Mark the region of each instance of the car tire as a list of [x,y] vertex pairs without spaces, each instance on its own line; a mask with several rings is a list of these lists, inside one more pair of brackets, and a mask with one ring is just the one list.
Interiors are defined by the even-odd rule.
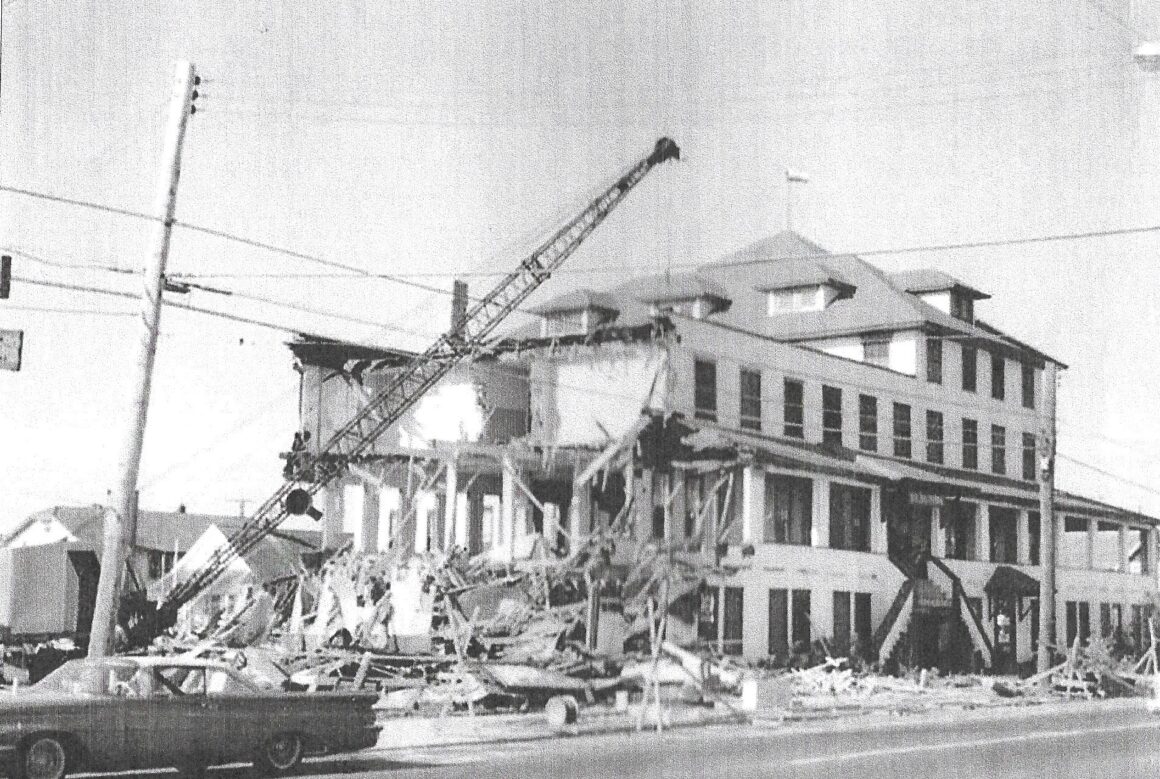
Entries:
[[62,740],[55,736],[34,736],[19,751],[14,773],[15,779],[64,779],[70,766],[68,752]]
[[304,746],[300,736],[293,733],[280,733],[273,736],[261,745],[254,763],[260,771],[269,776],[277,776],[287,774],[298,766],[302,761],[304,750]]

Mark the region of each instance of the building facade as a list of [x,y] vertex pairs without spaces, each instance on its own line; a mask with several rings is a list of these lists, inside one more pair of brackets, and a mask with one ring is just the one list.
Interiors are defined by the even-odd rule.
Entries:
[[[362,490],[363,548],[397,544],[419,551],[457,547],[511,561],[534,548],[561,551],[609,528],[635,543],[701,554],[706,572],[686,639],[713,644],[723,653],[782,661],[820,641],[826,651],[921,666],[1011,668],[1031,660],[1038,641],[1038,582],[1041,575],[1036,440],[1042,419],[1044,367],[1055,360],[976,317],[976,305],[990,296],[937,270],[888,275],[858,257],[831,254],[792,232],[783,232],[691,273],[628,280],[608,290],[577,290],[539,305],[540,326],[517,331],[424,397],[394,434],[348,470],[347,482]],[[1140,645],[1157,588],[1155,519],[1075,495],[1057,492],[1057,644],[1095,636]],[[303,379],[303,425],[317,445],[388,377],[396,356],[344,353],[341,344],[295,344]],[[347,489],[339,486],[330,502],[332,523]]]

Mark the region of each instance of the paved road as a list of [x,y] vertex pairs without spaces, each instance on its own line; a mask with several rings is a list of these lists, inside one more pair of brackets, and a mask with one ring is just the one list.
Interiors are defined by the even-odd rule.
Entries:
[[[313,779],[351,779],[359,776],[512,778],[517,777],[720,777],[781,776],[793,778],[876,777],[900,776],[915,779],[961,777],[1048,777],[1052,779],[1151,776],[1160,769],[1160,717],[1135,709],[1090,708],[1085,711],[1044,712],[967,721],[913,724],[838,732],[787,733],[779,729],[752,727],[690,728],[667,733],[623,734],[506,744],[377,751],[344,758],[310,760],[298,774]],[[252,776],[246,769],[226,768],[213,773],[221,779],[239,779]]]

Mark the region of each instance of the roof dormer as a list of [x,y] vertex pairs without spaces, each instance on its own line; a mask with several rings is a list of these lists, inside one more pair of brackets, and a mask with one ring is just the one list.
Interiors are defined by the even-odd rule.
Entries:
[[683,274],[674,276],[654,276],[639,280],[633,284],[632,295],[641,302],[648,304],[652,317],[670,313],[701,319],[713,314],[726,311],[731,307],[732,301],[722,287],[695,274]]
[[974,323],[974,301],[991,298],[989,294],[982,292],[943,272],[935,269],[921,269],[891,275],[891,278],[895,285],[914,295],[927,304],[959,320],[970,323]]
[[764,293],[767,299],[767,315],[774,316],[791,313],[823,311],[836,301],[852,297],[856,289],[854,285],[835,275],[816,268],[804,268],[790,274],[781,274],[775,283],[759,286],[758,291]]
[[619,309],[614,298],[608,294],[586,289],[580,289],[565,294],[530,310],[541,315],[541,337],[548,337],[589,334],[595,332],[598,328],[615,320],[619,314]]

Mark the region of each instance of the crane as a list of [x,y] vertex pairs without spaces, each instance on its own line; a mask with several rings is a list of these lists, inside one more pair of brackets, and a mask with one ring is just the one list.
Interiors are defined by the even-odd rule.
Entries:
[[193,575],[178,584],[151,613],[147,603],[122,600],[121,619],[132,643],[150,639],[174,623],[178,610],[212,585],[238,556],[243,556],[291,515],[318,514],[312,507],[312,497],[340,475],[345,463],[365,452],[421,398],[462,360],[478,352],[498,326],[559,268],[591,233],[653,168],[666,161],[680,159],[680,150],[674,141],[666,137],[659,139],[649,154],[635,163],[569,221],[539,244],[520,264],[466,310],[455,327],[406,364],[359,411],[312,454],[299,455],[298,471],[316,474],[305,486],[290,480],[269,497],[226,543],[217,549]]

